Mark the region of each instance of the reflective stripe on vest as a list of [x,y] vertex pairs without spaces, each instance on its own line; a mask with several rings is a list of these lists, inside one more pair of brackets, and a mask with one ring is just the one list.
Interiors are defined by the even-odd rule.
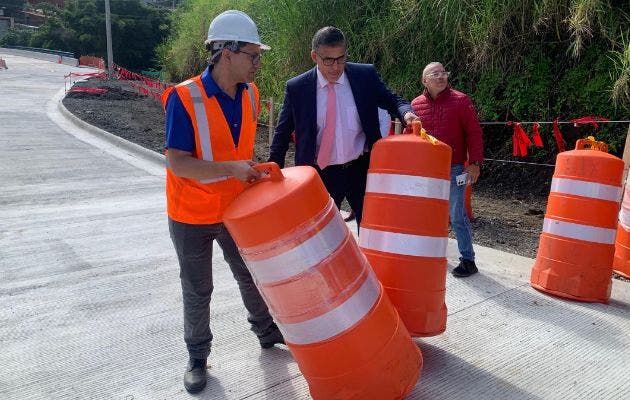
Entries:
[[378,193],[402,195],[418,197],[432,198],[444,200],[448,200],[450,191],[450,180],[418,176],[394,174],[368,173],[366,188],[366,193]]
[[296,344],[305,344],[321,342],[344,332],[363,319],[370,311],[376,303],[380,295],[380,284],[371,271],[367,276],[365,281],[357,291],[342,304],[330,311],[317,317],[303,322],[291,324],[277,322],[286,340],[291,343]]
[[621,187],[597,183],[563,178],[557,178],[553,177],[550,191],[553,192],[605,200],[619,202],[621,198]]
[[250,102],[252,107],[253,115],[253,121],[257,121],[257,111],[255,96],[254,90],[252,84],[248,83],[247,84],[247,89],[249,96]]
[[545,217],[543,225],[543,232],[554,235],[591,242],[605,244],[614,244],[616,230],[612,229],[596,227],[557,220]]
[[207,115],[199,86],[195,81],[190,81],[185,85],[190,93],[192,99],[194,110],[194,116],[199,132],[200,151],[203,160],[209,161],[213,161],[212,146],[210,140],[210,135]]
[[[208,161],[214,161],[213,155],[207,115],[199,86],[195,81],[188,81],[185,85],[189,91],[192,99],[194,110],[194,116],[199,132],[200,151],[202,159]],[[229,176],[222,176],[214,178],[201,180],[199,181],[204,184],[224,181],[231,178]]]
[[283,280],[299,274],[315,266],[328,256],[341,245],[349,233],[347,226],[341,218],[332,218],[322,229],[313,236],[295,247],[281,254],[262,260],[256,260],[248,259],[246,255],[243,255],[252,274],[256,279],[257,283],[262,284],[267,284]]
[[[190,93],[194,109],[194,116],[199,132],[200,151],[203,160],[210,161],[214,161],[207,116],[201,92],[201,89],[195,81],[189,80],[184,83]],[[247,85],[247,89],[253,114],[253,120],[257,121],[257,110],[254,91],[252,85],[248,83]],[[214,178],[201,180],[199,181],[205,184],[223,181],[231,178],[231,176],[222,176]]]
[[359,246],[363,248],[373,250],[395,254],[424,257],[446,257],[448,238],[444,237],[423,236],[410,234],[398,233],[377,230],[361,227],[359,237]]

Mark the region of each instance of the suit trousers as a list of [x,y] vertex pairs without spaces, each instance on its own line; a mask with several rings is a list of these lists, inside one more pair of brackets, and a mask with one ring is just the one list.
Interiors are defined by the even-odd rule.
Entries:
[[344,164],[334,165],[330,165],[323,169],[316,167],[325,186],[339,209],[345,197],[356,216],[357,227],[359,226],[362,218],[362,213],[366,187],[367,174],[370,160],[369,153],[363,153],[360,157]]
[[210,327],[210,302],[213,289],[212,263],[213,243],[215,239],[223,251],[223,256],[230,268],[239,288],[241,297],[248,312],[248,320],[251,325],[251,330],[259,337],[264,336],[272,326],[273,320],[263,299],[254,283],[251,275],[238,251],[237,247],[230,234],[222,223],[203,225],[186,224],[175,221],[169,218],[169,232],[176,251],[179,263],[183,302],[184,324],[184,339],[191,358],[204,359],[209,355],[213,336]]

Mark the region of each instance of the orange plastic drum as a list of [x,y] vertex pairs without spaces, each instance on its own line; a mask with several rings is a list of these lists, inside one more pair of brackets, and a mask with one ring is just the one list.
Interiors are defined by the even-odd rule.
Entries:
[[432,336],[443,332],[446,327],[447,310],[445,302],[445,290],[447,263],[446,255],[448,240],[451,147],[432,138],[433,142],[418,135],[407,134],[388,137],[377,142],[373,147],[368,175],[362,223],[360,228],[359,245],[367,258],[412,336]]
[[313,399],[401,399],[416,385],[422,365],[422,356],[355,241],[315,170],[310,167],[294,167],[281,170],[273,162],[256,167],[270,172],[269,176],[245,190],[224,213],[224,222],[234,239],[257,285],[281,331],[308,384]]
[[578,140],[575,150],[560,153],[557,157],[552,183],[536,260],[531,273],[531,285],[535,288],[558,296],[581,301],[607,303],[610,296],[614,247],[624,165],[622,160],[607,153],[607,145],[591,140]]
[[625,187],[625,192],[621,207],[619,214],[613,266],[613,271],[630,280],[630,174],[629,172]]

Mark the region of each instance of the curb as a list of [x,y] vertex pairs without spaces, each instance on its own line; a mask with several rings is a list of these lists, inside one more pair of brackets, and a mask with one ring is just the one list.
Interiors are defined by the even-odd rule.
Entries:
[[68,110],[62,103],[65,93],[63,96],[59,96],[58,103],[58,109],[63,116],[78,127],[100,137],[116,147],[134,154],[142,159],[156,164],[162,167],[165,165],[165,155],[156,152],[145,148],[137,144],[117,136],[82,120]]

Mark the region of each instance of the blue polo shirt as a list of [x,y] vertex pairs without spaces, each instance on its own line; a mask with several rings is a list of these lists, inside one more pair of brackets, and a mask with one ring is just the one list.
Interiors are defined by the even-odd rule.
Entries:
[[[166,148],[173,148],[184,151],[193,152],[195,146],[194,129],[190,117],[186,111],[183,104],[176,91],[174,89],[168,97],[166,108]],[[238,84],[235,98],[233,99],[221,90],[212,77],[210,66],[202,74],[201,79],[203,87],[207,96],[216,98],[229,125],[235,146],[238,146],[241,125],[242,113],[242,91],[245,90],[247,85],[243,82]]]

